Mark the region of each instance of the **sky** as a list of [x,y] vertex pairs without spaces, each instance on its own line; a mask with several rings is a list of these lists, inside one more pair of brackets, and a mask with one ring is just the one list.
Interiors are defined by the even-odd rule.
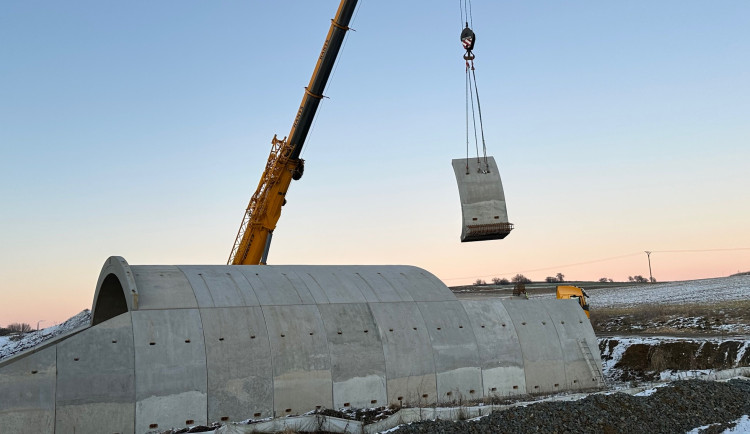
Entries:
[[[654,278],[659,281],[710,278],[750,270],[750,178],[746,169],[750,154],[750,2],[742,0],[583,1],[473,1],[472,24],[477,36],[475,65],[488,153],[498,161],[513,231],[505,240],[460,244],[461,210],[451,159],[465,157],[465,73],[459,36],[462,27],[459,1],[411,0],[362,0],[301,157],[307,160],[304,178],[292,185],[270,249],[270,264],[408,264],[425,268],[451,286],[522,274],[536,281],[562,272],[568,280],[626,279],[635,275],[649,276],[648,249]],[[0,4],[0,326],[17,321],[51,326],[90,306],[101,267],[110,255],[122,256],[131,264],[225,264],[245,209],[265,165],[273,135],[287,135],[338,4],[337,0],[295,1],[13,1]]]

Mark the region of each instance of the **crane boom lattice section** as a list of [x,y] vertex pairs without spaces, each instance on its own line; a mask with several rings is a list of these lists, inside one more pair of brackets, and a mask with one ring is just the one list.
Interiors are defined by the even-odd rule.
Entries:
[[[247,255],[255,233],[264,230],[270,232],[273,228],[264,227],[272,192],[276,189],[289,162],[293,147],[285,138],[280,140],[275,134],[272,140],[272,148],[264,171],[258,186],[249,203],[234,243],[234,245],[227,263],[231,265],[242,263]],[[248,230],[252,228],[258,230]]]

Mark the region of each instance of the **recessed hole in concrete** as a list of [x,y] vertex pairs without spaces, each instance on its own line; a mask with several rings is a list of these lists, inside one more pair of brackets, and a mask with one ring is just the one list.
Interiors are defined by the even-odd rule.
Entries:
[[481,328],[485,328],[485,325],[481,325]]
[[475,392],[474,388],[473,390],[472,388],[469,392],[470,394],[474,394]]
[[340,335],[342,334],[342,331],[338,331],[337,334]]
[[423,393],[422,398],[427,398],[428,396],[428,394],[424,394]]
[[186,425],[190,425],[194,424],[194,420],[190,419],[188,420],[186,420],[185,423]]
[[496,387],[492,387],[490,390],[491,392],[495,392],[497,389]]
[[190,339],[186,339],[185,342],[185,343],[189,343],[192,341]]
[[346,402],[345,404],[344,402],[344,407],[349,407],[350,405],[350,403]]
[[399,401],[401,401],[404,399],[402,398],[404,397],[401,396],[397,397],[398,402]]
[[452,392],[450,391],[446,393],[447,396],[451,396],[452,394]]
[[286,413],[291,413],[292,409],[290,408],[286,409],[285,410]]
[[526,322],[522,322],[522,325],[526,325]]
[[281,334],[281,337],[285,337],[285,334]]
[[79,358],[77,357],[73,359],[75,360],[73,361],[79,361]]
[[461,329],[464,327],[461,325],[459,325],[459,328]]
[[218,339],[220,340],[218,341],[224,341],[224,338],[222,337]]
[[154,342],[150,342],[149,345],[153,346],[153,345],[157,344]]
[[36,374],[39,372],[36,370],[32,370],[31,372],[32,374]]
[[513,389],[518,389],[518,387],[519,386],[515,385],[514,384]]
[[253,417],[260,417],[261,415],[261,413],[254,413]]
[[222,421],[228,421],[229,417],[227,416],[223,416],[219,419]]
[[371,400],[370,403],[372,404],[376,404],[377,402],[377,400]]
[[251,339],[255,339],[255,335],[251,335],[250,337]]
[[117,340],[112,340],[112,343],[117,343]]
[[437,330],[441,330],[441,327],[437,327]]
[[364,330],[364,333],[368,333],[369,330]]
[[554,387],[559,387],[559,385],[560,384],[556,383],[555,382]]
[[149,427],[151,429],[158,428],[158,424],[150,424]]

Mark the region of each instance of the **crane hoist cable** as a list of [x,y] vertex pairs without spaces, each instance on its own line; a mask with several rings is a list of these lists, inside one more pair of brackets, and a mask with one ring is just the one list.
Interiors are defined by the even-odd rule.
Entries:
[[[474,137],[474,141],[478,165],[482,171],[487,172],[489,170],[481,109],[474,65],[475,54],[473,52],[476,40],[476,36],[469,23],[473,26],[473,19],[470,0],[460,0],[461,12],[461,20],[464,26],[461,32],[460,37],[465,52],[463,56],[465,63],[466,87],[466,148],[467,160],[466,171],[469,171],[468,161],[469,157],[470,128],[469,123],[469,111],[471,115]],[[477,133],[477,114],[479,122],[479,132],[481,136],[482,148],[482,155],[480,158],[479,147],[479,137]]]

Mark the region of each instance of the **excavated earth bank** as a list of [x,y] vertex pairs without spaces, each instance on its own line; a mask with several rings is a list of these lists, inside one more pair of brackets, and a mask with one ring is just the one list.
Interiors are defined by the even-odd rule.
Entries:
[[622,393],[591,395],[581,400],[570,402],[544,402],[524,407],[517,407],[495,413],[475,421],[460,421],[456,422],[440,421],[421,422],[402,426],[392,432],[401,434],[422,433],[634,433],[642,432],[663,433],[684,433],[698,427],[713,425],[699,432],[710,434],[720,433],[733,426],[732,422],[750,413],[750,379],[744,378],[721,382],[694,380],[677,381],[658,389],[649,396],[633,396]]

